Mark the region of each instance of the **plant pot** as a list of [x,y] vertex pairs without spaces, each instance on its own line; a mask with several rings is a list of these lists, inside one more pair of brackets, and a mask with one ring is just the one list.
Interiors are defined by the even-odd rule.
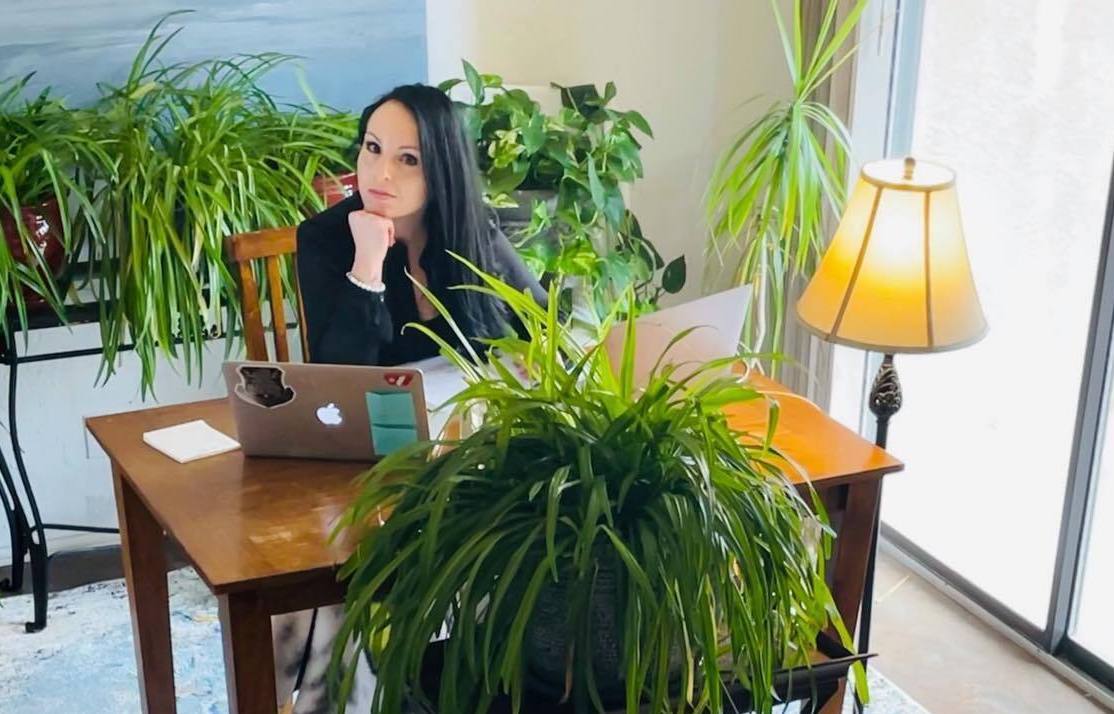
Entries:
[[517,207],[501,207],[495,209],[503,232],[508,236],[529,224],[535,201],[543,201],[552,204],[556,203],[557,191],[548,189],[538,189],[534,190],[515,190],[509,195],[518,203]]
[[[63,235],[61,215],[57,199],[51,198],[43,202],[33,205],[20,207],[20,220],[26,229],[30,240],[53,278],[58,278],[61,274],[66,261],[65,249],[62,240]],[[14,260],[26,264],[30,262],[19,234],[15,217],[7,210],[0,208],[0,224],[9,250]],[[24,287],[22,291],[24,301],[28,308],[35,308],[46,304],[46,300],[40,295],[29,287]]]
[[318,176],[314,178],[313,183],[314,190],[323,198],[327,208],[354,194],[358,189],[357,178],[354,172],[331,176]]
[[[540,591],[525,632],[523,647],[527,672],[526,685],[529,690],[549,700],[558,701],[565,696],[567,669],[570,663],[569,656],[575,635],[570,629],[569,618],[571,607],[568,584],[572,578],[563,577],[558,583],[548,582]],[[625,680],[626,664],[623,660],[620,633],[622,605],[620,601],[619,570],[614,554],[604,554],[597,560],[598,568],[592,592],[588,616],[590,621],[592,669],[597,691],[604,705],[609,708],[622,705],[625,700]],[[677,682],[681,672],[681,648],[676,646],[671,654],[670,682]]]

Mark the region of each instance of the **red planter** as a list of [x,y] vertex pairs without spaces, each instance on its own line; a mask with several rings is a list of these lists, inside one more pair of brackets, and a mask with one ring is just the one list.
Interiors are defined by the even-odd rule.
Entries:
[[[52,198],[37,205],[20,207],[20,219],[27,230],[31,241],[43,257],[53,276],[58,277],[65,263],[65,252],[62,240],[63,233],[59,206],[56,199]],[[27,263],[28,259],[18,232],[15,219],[11,213],[0,207],[0,225],[9,250],[16,261]],[[23,293],[26,305],[30,308],[47,303],[39,294],[25,287]]]
[[313,184],[315,190],[324,200],[327,208],[350,196],[358,190],[356,173],[347,173],[333,177],[319,176],[314,179]]

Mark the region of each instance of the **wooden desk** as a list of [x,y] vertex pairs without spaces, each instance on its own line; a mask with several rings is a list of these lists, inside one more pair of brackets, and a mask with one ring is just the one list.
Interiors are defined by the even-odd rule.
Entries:
[[[226,400],[214,400],[87,419],[87,427],[111,459],[121,533],[144,713],[165,714],[176,711],[170,635],[166,570],[162,540],[164,533],[176,541],[219,601],[231,713],[274,714],[276,710],[270,616],[343,601],[343,588],[335,581],[336,568],[350,553],[346,543],[328,544],[328,535],[355,492],[352,479],[369,465],[356,463],[246,458],[239,451],[179,466],[142,442],[142,432],[199,418],[235,437],[235,431]],[[902,469],[902,464],[797,397],[784,397],[775,445],[809,472],[840,533],[830,566],[835,600],[849,628],[853,630],[862,594],[873,513],[877,506],[881,475]],[[733,406],[728,412],[736,427],[764,433],[765,407],[755,403]],[[768,391],[785,391],[779,384],[756,376],[755,384]]]

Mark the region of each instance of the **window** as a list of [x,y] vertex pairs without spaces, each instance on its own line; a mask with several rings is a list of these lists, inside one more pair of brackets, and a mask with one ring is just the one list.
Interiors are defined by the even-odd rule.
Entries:
[[[1081,418],[1090,395],[1103,393],[1108,354],[1110,329],[1091,317],[1097,277],[1111,284],[1098,287],[1114,303],[1114,272],[1097,270],[1107,256],[1104,237],[1114,143],[1114,94],[1107,81],[1114,64],[1114,4],[1104,0],[970,0],[962,3],[892,0],[880,2],[895,51],[859,61],[887,63],[891,79],[887,107],[887,153],[936,160],[955,169],[972,267],[991,331],[980,344],[951,353],[896,356],[905,404],[891,422],[888,448],[907,463],[907,471],[888,480],[882,509],[886,530],[895,542],[1045,649],[1061,655],[1065,642],[1083,648],[1102,670],[1090,672],[1107,680],[1111,677],[1114,587],[1114,419],[1105,418],[1107,398],[1091,418]],[[863,396],[877,361],[843,348],[835,351],[831,412],[854,428],[863,414]]]

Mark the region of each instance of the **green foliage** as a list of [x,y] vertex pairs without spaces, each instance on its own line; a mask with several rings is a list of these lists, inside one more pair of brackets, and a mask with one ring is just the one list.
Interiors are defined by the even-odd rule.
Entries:
[[[240,322],[238,289],[224,261],[224,239],[233,233],[295,224],[324,206],[313,186],[314,177],[349,171],[356,116],[317,105],[278,105],[259,84],[262,77],[294,58],[274,53],[217,58],[190,64],[162,65],[159,55],[181,30],[160,34],[166,21],[181,13],[170,13],[156,24],[136,54],[126,80],[120,86],[99,85],[100,99],[88,110],[69,109],[47,91],[30,100],[21,100],[31,76],[0,83],[0,209],[19,216],[19,208],[56,197],[61,210],[65,249],[70,259],[86,253],[95,269],[90,282],[99,303],[103,358],[100,377],[106,379],[114,373],[120,348],[131,341],[142,365],[141,390],[145,395],[153,384],[158,357],[183,358],[188,381],[198,374],[206,339],[225,334],[230,350]],[[28,262],[15,261],[7,245],[0,240],[0,310],[14,307],[25,325],[26,311],[21,287],[31,288],[65,319],[62,297],[53,277],[18,223]],[[282,272],[290,295],[291,265]],[[261,295],[267,290],[265,275],[259,275]]]
[[736,284],[754,284],[756,297],[744,333],[744,342],[756,351],[782,352],[787,292],[794,278],[810,278],[825,245],[823,226],[826,215],[839,216],[845,199],[845,184],[850,145],[849,131],[830,107],[814,97],[825,81],[855,53],[842,49],[854,31],[868,0],[854,0],[844,18],[837,23],[838,0],[828,0],[811,51],[806,53],[803,23],[804,0],[795,0],[792,27],[787,29],[776,2],[772,3],[793,87],[793,98],[776,104],[741,133],[720,159],[709,184],[707,202],[708,221],[713,235],[708,248],[723,262],[726,255],[740,256],[732,271]]
[[[723,711],[721,677],[736,678],[752,690],[758,712],[772,711],[771,675],[779,667],[801,663],[820,630],[832,623],[850,645],[825,582],[823,564],[832,539],[822,507],[813,494],[811,507],[775,463],[769,441],[777,422],[777,402],[769,401],[771,431],[763,434],[737,433],[724,415],[723,406],[764,397],[725,371],[728,360],[710,363],[680,380],[673,365],[659,363],[643,390],[634,385],[635,331],[633,320],[626,322],[621,360],[614,366],[601,348],[584,348],[558,318],[556,287],[551,285],[548,311],[497,279],[481,274],[483,285],[472,288],[502,298],[526,328],[529,338],[507,337],[490,342],[495,358],[486,364],[441,346],[465,374],[469,385],[451,401],[459,411],[482,409],[486,417],[474,432],[447,444],[421,443],[390,455],[361,477],[361,491],[339,526],[359,541],[339,574],[348,581],[345,621],[338,637],[333,669],[342,702],[356,672],[342,652],[350,640],[375,651],[378,684],[373,712],[399,712],[406,697],[425,697],[417,675],[431,639],[448,623],[437,711],[480,713],[495,694],[508,691],[518,703],[528,682],[524,664],[526,634],[540,589],[559,582],[570,592],[570,698],[583,710],[602,710],[591,668],[590,594],[602,560],[620,563],[618,597],[627,711],[668,712],[671,662],[681,659],[679,693],[693,711]],[[618,305],[602,326],[609,329],[623,305]]]
[[135,57],[128,77],[121,86],[101,85],[101,98],[94,109],[103,119],[103,134],[111,144],[116,173],[96,198],[105,235],[92,251],[100,278],[94,282],[101,307],[100,324],[105,351],[101,374],[107,379],[114,371],[118,347],[131,340],[142,365],[141,387],[145,392],[153,383],[158,356],[183,357],[187,380],[199,369],[206,339],[223,334],[231,339],[238,324],[239,294],[223,256],[224,239],[233,233],[295,224],[323,204],[311,185],[315,175],[348,169],[355,117],[310,106],[280,106],[258,85],[263,76],[293,58],[271,53],[164,66],[158,56],[179,31],[159,35],[167,16],[154,27]]
[[667,266],[627,205],[620,188],[642,178],[641,145],[636,134],[653,137],[649,124],[638,111],[620,111],[611,107],[617,92],[614,83],[608,82],[601,96],[595,86],[555,87],[561,90],[563,108],[555,115],[548,115],[521,89],[506,89],[500,76],[480,73],[464,61],[465,80],[453,79],[439,85],[445,92],[466,81],[472,93],[472,102],[459,104],[468,129],[476,144],[488,202],[495,207],[514,206],[513,190],[543,190],[556,192],[555,200],[534,202],[530,224],[515,237],[524,258],[539,274],[569,278],[582,287],[586,299],[601,319],[630,287],[636,292],[638,310],[653,309],[662,294],[679,292],[685,281],[685,257],[679,256]]
[[[0,84],[0,208],[17,214],[19,206],[58,196],[68,257],[88,256],[94,268],[89,282],[99,302],[103,358],[100,377],[106,381],[116,370],[120,348],[132,342],[142,367],[141,393],[151,390],[159,357],[182,361],[187,381],[198,377],[206,340],[224,334],[231,351],[239,328],[239,296],[223,256],[223,240],[232,233],[297,223],[322,204],[312,185],[315,176],[351,171],[350,145],[357,118],[318,105],[311,97],[305,106],[278,105],[260,86],[261,79],[293,58],[275,53],[216,58],[190,64],[163,64],[159,57],[181,30],[163,31],[175,12],[160,19],[138,50],[126,79],[118,86],[99,84],[100,98],[89,110],[71,110],[47,93],[20,104],[28,78]],[[636,312],[654,307],[661,294],[681,291],[687,276],[683,255],[666,264],[627,207],[620,188],[643,176],[638,135],[651,136],[650,126],[638,112],[614,110],[615,85],[609,82],[601,96],[593,86],[561,88],[565,107],[554,116],[545,115],[523,91],[504,89],[499,76],[480,74],[465,62],[465,80],[471,88],[476,101],[461,108],[478,148],[491,205],[507,205],[514,189],[550,189],[556,199],[534,204],[530,224],[515,238],[525,259],[541,274],[578,288],[600,319],[632,288],[637,296]],[[63,301],[52,275],[33,250],[31,262],[18,262],[0,245],[0,308],[13,306],[25,320],[22,286],[41,294],[64,319]],[[267,289],[265,275],[258,274],[261,294]],[[288,264],[282,277],[288,284],[292,275]]]
[[[51,270],[34,246],[27,228],[19,218],[21,207],[32,207],[52,199],[57,200],[61,221],[61,239],[67,253],[76,253],[88,235],[101,237],[100,227],[92,203],[94,183],[98,177],[112,176],[112,164],[107,152],[108,144],[97,132],[97,115],[86,111],[70,110],[47,89],[31,99],[23,99],[32,74],[18,79],[0,80],[0,214],[14,215],[18,236],[6,236],[0,226],[0,315],[13,308],[22,326],[26,326],[27,308],[23,290],[28,289],[41,296],[53,310],[62,315],[62,297]],[[14,258],[6,240],[16,238],[21,242],[25,260]],[[2,329],[9,328],[5,320]]]

